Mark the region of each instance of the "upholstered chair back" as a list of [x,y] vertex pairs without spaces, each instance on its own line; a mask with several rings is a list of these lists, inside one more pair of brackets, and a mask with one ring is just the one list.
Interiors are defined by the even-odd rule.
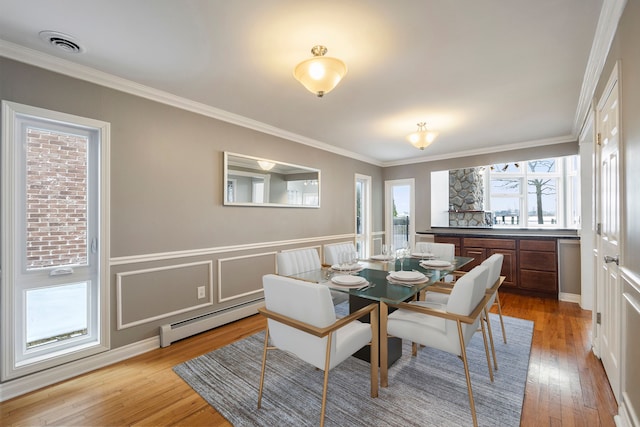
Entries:
[[455,256],[455,244],[443,243],[419,242],[415,246],[415,251],[423,253],[432,253],[437,259],[446,260],[453,260]]
[[284,276],[288,276],[322,268],[321,267],[320,258],[316,249],[301,249],[291,251],[281,252],[277,254],[277,273]]
[[[266,309],[320,328],[329,326],[336,321],[336,316],[328,286],[275,275],[265,275],[263,279]],[[282,350],[288,351],[305,361],[324,371],[327,343],[327,337],[320,338],[272,319],[268,319],[269,334],[272,344]],[[356,321],[334,332],[330,354],[330,369],[340,363],[371,340],[371,328],[367,325]]]
[[[485,296],[486,287],[489,271],[486,266],[478,265],[469,272],[458,279],[455,283],[447,302],[446,309],[449,312],[462,315],[468,315],[472,313]],[[479,326],[480,315],[473,324],[462,323],[465,346],[471,338]],[[453,331],[457,328],[456,321],[447,320],[447,331],[457,338],[457,333]],[[460,350],[458,341],[458,355]]]
[[354,243],[348,242],[344,243],[328,244],[324,246],[324,263],[328,265],[334,265],[340,263],[340,253],[351,253],[356,251]]

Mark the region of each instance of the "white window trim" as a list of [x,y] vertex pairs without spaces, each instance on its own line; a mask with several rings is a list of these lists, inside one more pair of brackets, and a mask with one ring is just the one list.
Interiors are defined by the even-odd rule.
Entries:
[[[34,373],[110,349],[109,283],[110,225],[109,216],[110,184],[110,123],[2,100],[2,182],[1,187],[2,195],[0,229],[2,239],[0,246],[1,283],[2,325],[0,332],[0,341],[2,348],[1,376],[3,381]],[[18,196],[15,191],[16,185],[15,171],[17,166],[12,163],[15,148],[13,143],[15,132],[19,131],[15,125],[18,114],[33,116],[48,120],[73,124],[97,129],[100,133],[100,210],[100,240],[100,277],[99,298],[100,310],[98,342],[89,348],[67,353],[63,356],[18,367],[13,355],[15,322],[14,299],[15,295],[13,283],[16,258],[12,246],[16,233],[14,225],[16,220],[13,208]]]

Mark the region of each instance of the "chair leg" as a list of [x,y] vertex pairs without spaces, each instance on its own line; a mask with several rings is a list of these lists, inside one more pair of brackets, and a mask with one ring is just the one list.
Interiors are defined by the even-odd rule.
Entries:
[[324,427],[324,419],[326,407],[326,397],[327,393],[328,379],[330,363],[330,357],[331,351],[332,337],[333,333],[332,332],[327,335],[327,343],[325,359],[324,378],[323,384],[322,401],[320,419],[320,427]]
[[264,379],[266,363],[267,352],[268,346],[269,330],[268,325],[265,330],[265,336],[263,354],[262,366],[261,371],[259,388],[258,403],[258,409],[262,408],[261,407],[261,400],[262,396]]
[[[483,338],[483,341],[484,345],[488,368],[491,382],[494,382],[493,370],[491,365],[491,361],[489,353],[489,347],[487,342],[487,338],[485,326],[484,321],[481,314],[480,321]],[[486,306],[484,310],[486,313]]]
[[458,319],[457,324],[460,344],[461,356],[464,366],[467,385],[469,398],[470,407],[472,416],[473,422],[474,427],[478,426],[476,413],[472,390],[471,381],[468,365],[465,346],[462,329],[461,321]]
[[496,292],[496,300],[498,311],[499,316],[501,324],[502,332],[503,336],[503,340],[506,345],[507,342],[506,333],[501,309],[501,305],[500,301],[499,294],[500,293]]
[[489,312],[485,306],[484,312],[487,325],[488,332],[490,344],[491,347],[495,370],[498,370],[498,366],[497,361],[495,347],[493,337],[491,324],[490,323]]
[[370,365],[371,370],[370,374],[371,390],[371,397],[374,398],[378,397],[379,375],[379,307],[377,307],[370,313],[370,320],[372,331],[372,337],[370,349]]

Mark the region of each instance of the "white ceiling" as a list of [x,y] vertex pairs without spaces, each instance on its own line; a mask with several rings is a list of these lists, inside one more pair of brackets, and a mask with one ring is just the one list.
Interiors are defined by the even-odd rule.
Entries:
[[[0,54],[101,82],[153,94],[155,98],[183,105],[227,120],[384,166],[575,140],[593,88],[582,86],[588,72],[592,47],[603,0],[233,0],[0,0]],[[350,71],[336,89],[322,98],[315,97],[293,78],[292,71],[296,63],[311,57],[310,48],[318,43],[328,47],[328,55],[344,60]],[[46,44],[37,34],[46,29],[70,35],[87,50],[80,54],[70,54]],[[441,134],[424,152],[413,148],[405,139],[421,120]]]

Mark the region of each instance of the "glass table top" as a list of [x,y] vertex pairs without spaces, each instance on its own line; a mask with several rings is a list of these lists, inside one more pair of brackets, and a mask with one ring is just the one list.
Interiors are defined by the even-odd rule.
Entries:
[[474,259],[469,257],[455,257],[450,267],[441,268],[426,268],[420,265],[420,259],[414,258],[405,258],[402,271],[417,271],[426,275],[429,280],[423,283],[415,284],[400,284],[389,282],[387,277],[391,271],[400,271],[400,262],[366,261],[359,262],[364,268],[359,271],[350,274],[360,276],[370,282],[366,288],[358,289],[332,286],[331,278],[336,275],[347,273],[327,268],[305,272],[290,276],[299,279],[328,285],[334,291],[343,292],[363,298],[391,303],[399,303],[408,299],[452,272],[459,269]]

